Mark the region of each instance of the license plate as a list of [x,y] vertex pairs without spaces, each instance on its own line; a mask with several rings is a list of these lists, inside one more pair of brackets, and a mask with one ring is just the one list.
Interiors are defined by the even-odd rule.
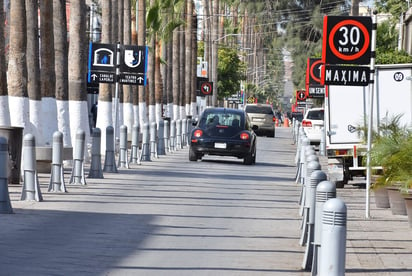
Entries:
[[226,143],[215,143],[214,147],[220,149],[226,149],[226,145],[227,147]]

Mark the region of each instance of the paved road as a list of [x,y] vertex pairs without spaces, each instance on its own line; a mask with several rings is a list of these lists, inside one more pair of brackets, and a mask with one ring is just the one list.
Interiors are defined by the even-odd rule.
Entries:
[[[105,179],[87,179],[87,186],[68,185],[68,194],[46,193],[50,175],[40,173],[40,180],[44,202],[20,202],[21,187],[14,185],[10,186],[10,195],[15,214],[0,216],[0,275],[232,275],[311,275],[301,270],[304,248],[298,245],[301,233],[298,200],[300,188],[294,181],[296,169],[294,163],[295,147],[292,143],[291,128],[278,128],[276,138],[259,137],[256,166],[244,166],[240,160],[228,158],[206,158],[200,162],[189,162],[187,148],[141,165],[132,165],[130,170],[123,169],[116,173],[105,173]],[[412,275],[412,235],[405,216],[392,216],[389,210],[379,210],[372,207],[373,220],[364,220],[364,189],[350,185],[337,192],[348,205],[347,275]],[[66,182],[70,175],[69,169],[65,176]]]

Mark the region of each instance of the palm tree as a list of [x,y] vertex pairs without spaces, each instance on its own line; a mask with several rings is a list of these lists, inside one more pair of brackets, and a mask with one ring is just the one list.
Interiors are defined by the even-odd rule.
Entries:
[[[138,37],[137,39],[138,45],[146,45],[146,1],[144,0],[138,0],[138,9],[137,13],[138,21]],[[138,86],[138,104],[139,120],[141,128],[146,122],[148,122],[147,112],[146,97],[146,88],[142,86]]]
[[148,67],[148,73],[149,99],[148,108],[149,106],[149,122],[151,123],[156,121],[155,110],[155,81],[156,67],[155,69],[156,60],[155,62],[156,56],[156,37],[160,27],[160,5],[158,1],[154,0],[150,0],[150,8],[148,12],[147,19],[147,24],[150,31],[148,39],[149,43]]
[[[5,43],[0,43],[0,125],[6,126],[10,126],[10,118],[8,98],[7,87],[7,73],[5,54]],[[3,9],[4,5],[3,0],[0,0],[0,22],[5,22],[5,14]],[[0,24],[0,37],[4,37],[4,24]]]
[[[134,123],[133,100],[132,87],[129,85],[123,85],[123,113],[124,123],[127,127],[129,132],[131,132]],[[131,45],[131,5],[130,0],[124,0],[124,15],[123,26],[124,24],[123,33],[123,44],[127,45]]]
[[41,144],[43,140],[41,112],[42,108],[40,82],[40,71],[39,48],[39,39],[38,16],[38,10],[39,8],[38,1],[26,0],[27,35],[27,47],[26,51],[27,57],[27,65],[30,70],[28,70],[28,78],[27,87],[29,99],[30,111],[30,122],[33,126],[32,133],[36,138],[36,143]]
[[[98,109],[96,127],[101,129],[101,153],[105,155],[106,147],[106,128],[109,126],[113,126],[112,109],[112,94],[110,85],[105,83],[100,83],[99,88]],[[103,0],[101,1],[102,15],[102,43],[112,43],[112,39],[111,36],[112,32],[111,21],[112,1]]]
[[72,141],[76,141],[74,135],[76,135],[78,129],[84,130],[86,134],[86,141],[89,141],[90,135],[89,130],[89,120],[88,115],[86,79],[85,78],[87,71],[87,59],[86,28],[86,14],[87,8],[84,0],[71,0],[70,29],[69,60],[70,60],[69,67],[69,108],[71,116],[70,119],[70,125]]
[[[57,114],[55,92],[56,75],[55,74],[54,40],[53,25],[53,0],[46,0],[44,1],[40,1],[40,32],[41,36],[40,53],[40,66],[41,70],[40,75],[40,84],[42,100],[42,121],[45,127],[43,130],[44,143],[51,145],[53,134],[57,129]],[[43,140],[38,140],[42,137],[36,138],[37,142],[43,145]]]
[[27,88],[27,75],[26,52],[26,21],[25,0],[10,1],[10,45],[8,69],[8,80],[9,102],[9,109],[15,111],[21,111],[19,112],[15,112],[11,118],[11,125],[24,128],[23,133],[31,133],[31,128],[29,122],[29,104]]
[[68,56],[67,33],[66,4],[66,0],[53,0],[53,18],[54,32],[55,54],[56,89],[56,105],[58,117],[58,129],[63,135],[63,142],[64,146],[72,146],[70,127],[70,119],[68,111],[69,110],[68,93]]
[[191,97],[192,91],[191,93],[192,75],[192,37],[192,28],[193,4],[192,0],[186,0],[186,18],[185,41],[185,82],[184,86],[185,96],[185,115],[189,115],[191,111],[190,109]]

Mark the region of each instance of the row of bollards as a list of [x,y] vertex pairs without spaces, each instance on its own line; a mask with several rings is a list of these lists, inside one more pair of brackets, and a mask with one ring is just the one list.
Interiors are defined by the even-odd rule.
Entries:
[[[188,145],[189,128],[188,119],[167,121],[162,120],[158,123],[146,124],[140,129],[138,125],[134,125],[132,131],[132,138],[129,158],[127,126],[120,126],[119,149],[118,155],[119,159],[116,166],[116,159],[114,129],[110,126],[106,128],[106,148],[104,164],[102,169],[101,154],[101,132],[99,128],[92,129],[91,161],[88,178],[103,178],[103,172],[117,173],[119,168],[129,169],[129,163],[139,164],[143,161],[151,161],[151,159],[167,153],[171,153]],[[23,180],[21,200],[32,201],[42,201],[43,199],[39,184],[36,163],[36,146],[35,137],[31,134],[26,134],[23,139],[23,152],[22,176]],[[64,181],[63,154],[63,134],[57,130],[53,135],[52,155],[50,179],[48,188],[48,192],[67,192],[66,185]],[[9,163],[8,142],[6,138],[0,136],[0,213],[13,213],[8,190],[8,171]],[[84,170],[86,144],[85,137],[85,131],[79,129],[76,134],[73,150],[73,163],[69,184],[87,185]],[[142,139],[140,142],[140,133],[142,133]]]
[[299,201],[300,206],[299,213],[302,217],[301,230],[302,230],[299,242],[300,246],[306,246],[302,265],[302,269],[306,271],[311,271],[312,275],[327,276],[345,275],[346,235],[346,206],[344,202],[336,197],[336,185],[327,180],[327,175],[321,170],[321,166],[316,152],[307,139],[302,127],[296,127],[294,124],[294,138],[297,145],[297,150],[295,160],[297,167],[296,178],[296,182],[302,186]]

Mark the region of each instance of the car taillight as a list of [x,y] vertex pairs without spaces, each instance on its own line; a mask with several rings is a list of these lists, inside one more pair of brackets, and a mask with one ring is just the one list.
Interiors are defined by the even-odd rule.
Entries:
[[197,130],[195,130],[194,135],[194,137],[198,138],[202,136],[203,135],[203,131],[199,129]]
[[303,120],[302,123],[302,127],[312,127],[312,125],[311,121],[309,121]]
[[243,140],[249,140],[249,134],[245,132],[242,132],[240,135],[240,139]]
[[272,121],[275,122],[276,122],[276,118],[277,117],[273,116]]

